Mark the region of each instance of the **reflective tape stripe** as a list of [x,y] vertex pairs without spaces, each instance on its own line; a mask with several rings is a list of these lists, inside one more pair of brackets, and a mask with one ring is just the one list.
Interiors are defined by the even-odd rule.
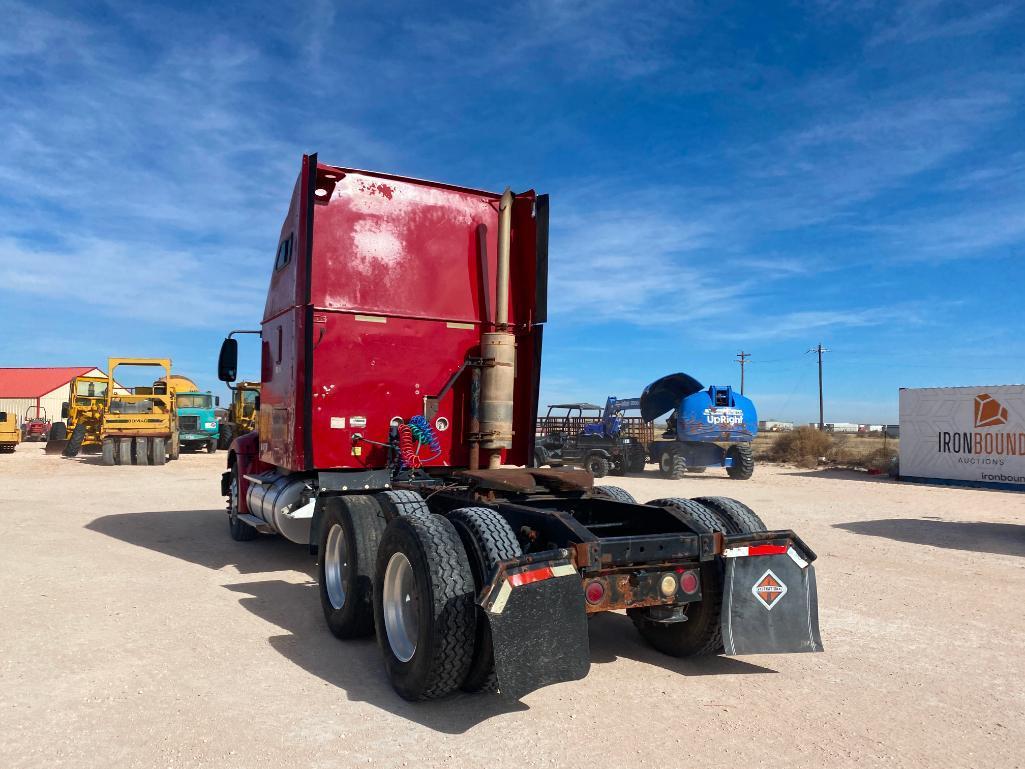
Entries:
[[809,565],[807,561],[801,557],[793,547],[790,547],[787,551],[787,553],[791,558],[801,569],[805,569]]
[[723,555],[728,558],[754,556],[777,555],[788,553],[788,547],[783,545],[764,544],[757,545],[728,548],[724,551]]
[[575,568],[570,564],[564,564],[552,567],[552,576],[555,577],[567,576],[576,574]]
[[545,566],[544,567],[509,575],[506,582],[513,587],[529,584],[534,582],[548,579],[554,576],[552,568]]
[[490,613],[499,614],[503,611],[511,593],[511,587],[507,579],[502,585],[499,590],[498,594],[490,610]]

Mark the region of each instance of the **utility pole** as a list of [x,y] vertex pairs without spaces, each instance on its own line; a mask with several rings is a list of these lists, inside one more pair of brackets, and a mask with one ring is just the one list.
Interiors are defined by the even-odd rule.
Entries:
[[825,431],[823,396],[823,375],[822,354],[830,350],[822,347],[821,343],[814,348],[809,349],[807,352],[817,352],[818,358],[818,374],[819,396],[819,431]]
[[736,360],[740,365],[741,372],[740,385],[740,393],[744,395],[745,379],[745,369],[746,359],[750,357],[750,353],[740,351]]

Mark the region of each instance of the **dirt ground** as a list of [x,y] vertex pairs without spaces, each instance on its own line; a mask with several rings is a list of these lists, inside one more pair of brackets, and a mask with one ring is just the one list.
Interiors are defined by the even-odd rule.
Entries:
[[461,696],[425,704],[408,704],[391,692],[374,641],[337,642],[322,623],[312,559],[301,547],[268,536],[246,544],[229,539],[217,480],[224,456],[190,455],[164,467],[101,467],[93,461],[45,456],[37,443],[0,460],[0,767],[381,767],[696,766],[1021,767],[1025,761],[1025,612],[1025,494],[906,485],[851,472],[813,472],[761,465],[750,482],[732,482],[716,471],[678,481],[662,481],[653,473],[616,480],[643,501],[660,496],[732,495],[751,505],[772,528],[794,527],[816,551],[824,654],[681,660],[665,657],[645,646],[623,614],[602,615],[591,621],[592,670],[586,679],[539,690],[518,703],[498,696]]

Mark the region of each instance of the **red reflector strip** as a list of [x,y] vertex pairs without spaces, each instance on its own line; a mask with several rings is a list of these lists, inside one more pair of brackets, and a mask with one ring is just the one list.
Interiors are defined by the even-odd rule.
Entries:
[[552,568],[548,566],[508,575],[507,580],[511,587],[516,587],[551,578],[554,576]]
[[763,545],[744,546],[731,548],[727,548],[723,554],[726,558],[735,557],[760,556],[786,554],[789,549],[786,545],[763,544]]
[[770,555],[785,554],[787,551],[787,546],[783,545],[775,545],[768,544],[764,545],[749,546],[748,550],[748,556]]

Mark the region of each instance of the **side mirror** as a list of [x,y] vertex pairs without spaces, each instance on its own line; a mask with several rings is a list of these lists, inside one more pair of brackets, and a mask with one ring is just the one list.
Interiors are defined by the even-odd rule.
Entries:
[[260,396],[258,393],[255,397],[254,402],[254,408],[257,413],[260,409]]
[[215,407],[219,407],[220,405],[220,400],[219,396],[215,396]]
[[65,420],[69,418],[69,403],[67,402],[62,403],[61,418]]
[[219,380],[227,383],[234,382],[237,377],[238,341],[233,338],[226,338],[222,344],[219,355],[218,364],[218,376]]

